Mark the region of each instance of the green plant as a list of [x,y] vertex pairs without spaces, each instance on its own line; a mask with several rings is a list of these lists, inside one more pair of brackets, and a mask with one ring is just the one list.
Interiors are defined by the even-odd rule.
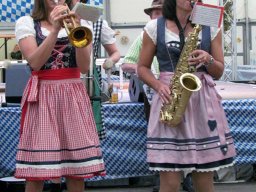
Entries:
[[224,9],[224,32],[228,31],[228,29],[229,31],[232,25],[232,22],[234,18],[233,17],[233,1],[231,0],[225,0],[223,1]]

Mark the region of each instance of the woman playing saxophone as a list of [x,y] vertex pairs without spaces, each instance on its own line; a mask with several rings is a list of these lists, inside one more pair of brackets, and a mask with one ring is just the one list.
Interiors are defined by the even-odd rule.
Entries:
[[[181,176],[181,171],[192,172],[193,182],[196,191],[214,192],[213,177],[213,171],[233,165],[233,158],[236,154],[233,141],[224,111],[221,102],[221,98],[215,90],[215,84],[213,79],[219,79],[223,73],[224,67],[224,59],[222,47],[222,37],[221,30],[203,26],[199,33],[197,42],[192,42],[187,38],[194,29],[194,27],[188,19],[192,11],[191,0],[165,0],[163,7],[163,17],[152,21],[148,22],[144,29],[143,43],[138,66],[138,75],[143,81],[155,90],[148,127],[147,140],[147,160],[149,164],[150,170],[160,171],[160,192],[170,192],[179,191]],[[174,127],[160,121],[159,117],[162,106],[170,103],[172,98],[179,99],[179,97],[170,97],[174,89],[177,85],[171,81],[174,75],[179,75],[176,68],[180,59],[186,59],[188,65],[195,66],[197,70],[193,74],[199,78],[201,82],[201,89],[193,93],[190,97],[184,113],[179,124]],[[151,63],[155,54],[158,58],[160,74],[160,80],[156,79],[150,71]],[[189,53],[188,57],[181,54],[184,47],[196,44],[196,49]]]

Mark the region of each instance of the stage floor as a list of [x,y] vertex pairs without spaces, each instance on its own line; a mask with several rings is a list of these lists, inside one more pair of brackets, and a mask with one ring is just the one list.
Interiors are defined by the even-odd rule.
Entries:
[[[215,186],[215,192],[242,192],[240,191],[247,192],[251,192],[255,191],[256,187],[256,181],[252,182],[234,183],[216,183]],[[118,187],[112,188],[108,187],[110,188],[89,188],[84,191],[88,192],[86,191],[95,192],[151,192],[153,191],[153,187]],[[180,190],[180,192],[185,192],[184,190]]]
[[[256,187],[256,181],[253,181],[251,182],[230,183],[215,183],[215,192],[242,192],[240,191],[247,192],[251,192],[255,191]],[[117,186],[115,187],[94,187],[87,188],[86,187],[85,192],[129,192],[153,192],[153,186],[142,187],[134,186],[121,186]],[[7,189],[7,191],[0,188],[0,192],[9,192]],[[42,192],[50,192],[50,190],[45,190]],[[187,192],[185,191],[181,189],[180,192]],[[63,192],[68,192],[65,190],[63,190]],[[20,192],[22,191],[18,191],[16,192]]]

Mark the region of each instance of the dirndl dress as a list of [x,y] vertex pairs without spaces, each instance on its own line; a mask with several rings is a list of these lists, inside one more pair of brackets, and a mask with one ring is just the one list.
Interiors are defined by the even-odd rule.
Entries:
[[44,70],[36,72],[32,72],[32,76],[29,81],[23,95],[21,106],[22,112],[20,136],[16,159],[16,167],[15,178],[24,178],[28,180],[44,180],[63,177],[84,178],[89,178],[98,175],[105,175],[105,169],[94,119],[90,101],[84,84],[80,78],[80,71],[76,68],[65,68],[53,70]]
[[[186,171],[186,173],[194,171],[203,172],[218,170],[221,168],[231,166],[233,165],[233,158],[236,154],[234,143],[221,102],[221,97],[217,92],[215,88],[215,84],[211,76],[205,72],[196,72],[195,74],[201,79],[202,85],[201,89],[199,91],[192,93],[188,103],[181,123],[176,127],[170,127],[160,122],[159,118],[162,102],[157,92],[154,96],[151,107],[151,111],[147,135],[147,160],[152,171]],[[168,85],[170,84],[170,79],[174,74],[171,72],[161,72],[159,80]]]
[[[56,43],[49,58],[44,64],[39,71],[32,71],[32,75],[27,85],[23,95],[21,104],[22,112],[19,143],[17,148],[15,177],[20,178],[24,178],[27,180],[44,180],[63,177],[84,178],[89,178],[98,175],[105,175],[105,168],[102,156],[99,139],[97,133],[90,100],[84,84],[80,78],[80,72],[77,66],[76,59],[76,49],[70,44],[69,39],[64,29],[61,29],[58,36]],[[38,46],[43,43],[49,33],[47,33],[46,29],[41,27],[41,22],[25,16],[20,18],[29,23],[27,26],[18,21],[18,29],[23,30],[28,35],[34,35]]]

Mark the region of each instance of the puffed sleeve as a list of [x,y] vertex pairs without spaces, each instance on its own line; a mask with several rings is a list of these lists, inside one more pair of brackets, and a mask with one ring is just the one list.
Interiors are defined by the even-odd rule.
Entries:
[[101,42],[103,45],[108,44],[112,44],[116,42],[115,33],[115,31],[111,29],[108,25],[107,21],[103,20],[102,26],[101,37]]
[[34,24],[33,20],[31,16],[22,16],[24,17],[20,17],[17,21],[15,25],[15,36],[18,43],[19,41],[20,40],[29,36],[34,36],[35,38],[36,33],[34,28]]
[[157,33],[157,19],[156,19],[149,21],[144,28],[145,31],[149,36],[152,40],[155,45],[156,45]]

